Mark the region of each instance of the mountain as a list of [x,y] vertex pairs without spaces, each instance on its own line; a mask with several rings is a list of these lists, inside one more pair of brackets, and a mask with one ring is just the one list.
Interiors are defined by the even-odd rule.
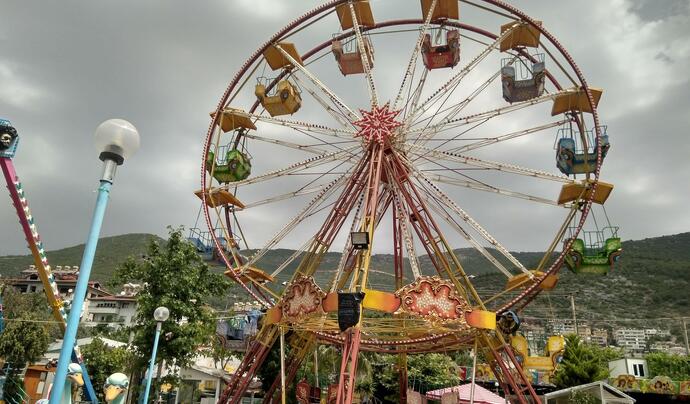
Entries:
[[[111,278],[117,265],[130,255],[137,257],[145,253],[147,244],[151,239],[163,241],[160,237],[149,234],[126,234],[112,237],[104,237],[100,239],[92,268],[91,279],[100,281],[104,284]],[[53,267],[60,265],[79,266],[81,261],[85,244],[75,246],[47,252],[48,260]],[[34,263],[31,255],[24,255],[20,256],[0,256],[0,277],[15,277],[23,270]]]
[[[570,295],[575,297],[577,319],[585,319],[593,324],[643,326],[668,328],[679,333],[681,324],[676,318],[690,315],[690,233],[672,235],[623,242],[623,256],[607,276],[575,275],[564,268],[560,271],[559,283],[553,291],[541,294],[522,314],[527,317],[541,320],[572,318]],[[147,234],[128,234],[119,236],[102,238],[99,243],[91,278],[104,284],[111,279],[115,266],[129,256],[142,256],[150,239],[164,241],[156,236]],[[460,249],[455,251],[468,274],[475,275],[473,282],[480,295],[487,296],[497,293],[505,286],[506,278],[491,268],[489,263],[475,249]],[[394,256],[380,253],[372,258],[370,283],[374,288],[391,291],[395,289],[391,271]],[[79,265],[84,245],[47,252],[52,265]],[[31,256],[0,256],[0,276],[15,276],[33,262]],[[315,281],[327,288],[340,259],[340,253],[327,253],[322,262]],[[270,273],[293,254],[293,250],[277,249],[268,252],[262,261],[262,269]],[[238,286],[227,295],[213,300],[218,307],[247,298]],[[536,252],[515,252],[515,256],[529,268],[535,267],[543,254]],[[300,261],[299,257],[276,277],[276,286],[288,280]],[[433,270],[427,256],[419,258],[422,274],[432,274]],[[405,272],[406,278],[412,277],[408,264]],[[254,251],[243,251],[244,255],[251,256]]]

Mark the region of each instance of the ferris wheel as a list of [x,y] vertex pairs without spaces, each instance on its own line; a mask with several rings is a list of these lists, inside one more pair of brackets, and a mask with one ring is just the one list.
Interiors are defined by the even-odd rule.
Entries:
[[[304,358],[317,343],[342,345],[343,358],[334,400],[339,403],[351,403],[358,352],[370,350],[400,355],[466,348],[475,344],[487,352],[493,372],[505,390],[524,402],[537,398],[504,336],[520,324],[517,313],[542,291],[555,287],[563,260],[573,271],[604,273],[620,253],[620,245],[606,239],[605,260],[586,261],[602,251],[578,238],[594,204],[603,204],[614,186],[599,180],[599,172],[611,144],[596,111],[603,90],[590,86],[573,59],[540,21],[499,0],[394,2],[333,0],[305,14],[284,27],[250,55],[229,84],[211,118],[201,166],[201,188],[197,193],[209,231],[196,230],[191,238],[228,268],[225,272],[267,309],[262,328],[221,400],[237,404],[282,330],[293,330],[285,377],[291,381]],[[542,246],[543,256],[534,262],[523,262],[510,252],[518,248],[503,241],[524,239]],[[473,272],[501,276],[499,288],[477,288]],[[267,395],[266,403],[280,386],[278,378]],[[375,253],[389,254],[390,260],[381,260]]]

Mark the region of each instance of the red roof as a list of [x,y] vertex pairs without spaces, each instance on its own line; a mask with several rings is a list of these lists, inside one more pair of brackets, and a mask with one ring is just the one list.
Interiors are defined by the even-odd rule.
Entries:
[[[459,403],[470,403],[471,383],[467,383],[467,384],[430,391],[425,394],[428,399],[440,400],[443,395],[450,392],[458,392],[460,398]],[[505,404],[506,400],[500,396],[495,394],[488,390],[480,386],[475,384],[474,399],[474,404]]]

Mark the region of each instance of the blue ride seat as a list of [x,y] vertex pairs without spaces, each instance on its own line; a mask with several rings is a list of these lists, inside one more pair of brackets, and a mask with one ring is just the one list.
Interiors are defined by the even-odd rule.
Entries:
[[203,243],[199,238],[193,237],[188,237],[187,240],[194,245],[197,251],[199,252],[203,252],[205,251],[205,247]]
[[13,158],[16,151],[19,138],[16,130],[8,120],[2,119],[0,117],[0,157],[7,158]]
[[[578,149],[575,138],[573,137],[564,137],[558,140],[556,158],[558,168],[563,174],[568,175],[593,173],[596,170],[598,141],[595,140],[594,147],[585,154],[584,151]],[[605,133],[601,135],[602,155],[602,161],[606,156],[610,148],[609,137]]]

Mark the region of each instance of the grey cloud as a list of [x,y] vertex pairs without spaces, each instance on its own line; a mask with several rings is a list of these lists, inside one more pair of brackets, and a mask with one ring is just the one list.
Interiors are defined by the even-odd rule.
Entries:
[[690,11],[690,3],[686,0],[667,0],[663,1],[653,0],[633,0],[630,5],[630,10],[636,14],[642,19],[646,21],[653,21],[662,20],[677,15],[688,14]]
[[[132,121],[142,134],[142,150],[119,171],[103,232],[107,235],[135,232],[165,233],[165,225],[193,224],[199,204],[191,192],[199,187],[201,146],[209,123],[208,114],[215,107],[226,86],[245,59],[275,31],[319,2],[284,2],[279,13],[272,13],[264,0],[254,12],[250,2],[219,1],[199,3],[176,1],[124,1],[41,3],[11,1],[4,4],[0,22],[0,95],[0,115],[11,120],[21,133],[21,144],[15,163],[47,247],[53,249],[83,242],[91,215],[100,167],[92,142],[93,129],[104,119],[118,116]],[[624,238],[638,238],[688,230],[690,226],[684,204],[690,195],[686,185],[690,170],[687,160],[687,112],[690,108],[688,76],[674,78],[673,85],[642,108],[631,104],[648,98],[654,86],[637,86],[635,72],[673,58],[677,66],[690,61],[679,49],[667,49],[664,40],[654,44],[640,42],[639,54],[651,54],[649,60],[637,58],[631,66],[618,67],[617,60],[632,58],[615,45],[623,38],[608,38],[597,13],[608,13],[607,5],[593,0],[562,5],[543,0],[522,0],[514,4],[545,23],[572,54],[592,84],[607,88],[601,106],[602,120],[609,125],[613,146],[604,168],[604,179],[618,185],[607,207],[610,217],[622,226]],[[506,205],[498,196],[461,191],[450,191],[478,219],[512,250],[542,249],[563,215],[539,206],[526,215],[524,201]],[[666,20],[672,16],[687,15],[687,1],[641,1],[625,4],[644,24],[656,21],[669,37],[690,39],[687,29],[677,28]],[[491,158],[555,172],[552,148],[555,131],[535,137],[519,155],[498,149]],[[375,77],[380,88],[399,82],[402,67],[386,64],[396,54],[408,57],[412,44],[399,44],[376,38],[378,44]],[[8,198],[0,210],[0,221],[3,225],[0,254],[23,254],[27,251]],[[419,1],[373,1],[375,14],[419,15]],[[353,89],[354,78],[334,84],[334,90],[358,107],[366,107],[365,88]],[[327,40],[338,28],[333,17],[329,24],[314,26],[315,32],[295,38],[298,43],[315,42],[311,35]],[[255,173],[281,166],[283,160],[264,157],[265,147],[255,147]],[[548,196],[558,191],[532,183],[516,181],[506,185]],[[266,212],[286,221],[300,207],[286,203]],[[319,110],[306,106],[298,119],[328,120],[317,115]],[[331,56],[326,55],[331,65],[323,64],[323,71],[338,74]],[[472,19],[478,13],[468,10],[462,17]],[[626,35],[636,39],[635,25]],[[572,15],[581,16],[581,21],[563,18]],[[245,105],[253,100],[251,95],[241,100]]]

